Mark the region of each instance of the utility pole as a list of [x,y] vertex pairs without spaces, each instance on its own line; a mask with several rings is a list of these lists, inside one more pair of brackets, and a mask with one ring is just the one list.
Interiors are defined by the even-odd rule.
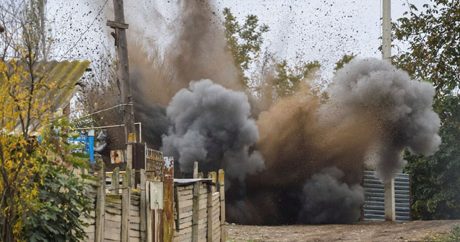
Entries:
[[382,58],[385,60],[390,61],[391,55],[391,0],[383,0],[382,5]]
[[121,88],[121,95],[123,115],[123,119],[125,131],[125,140],[127,144],[127,167],[132,169],[132,143],[137,142],[134,121],[134,112],[133,101],[129,76],[129,67],[127,43],[126,30],[129,26],[125,22],[123,0],[113,0],[115,20],[113,21],[107,21],[107,26],[109,26],[115,30],[113,35],[115,39],[115,45],[117,48],[118,64],[117,71],[117,75]]
[[[391,62],[391,0],[383,0],[382,7],[382,59]],[[385,216],[385,220],[390,221],[396,221],[395,206],[395,188],[394,177],[389,180],[384,182],[384,200]]]

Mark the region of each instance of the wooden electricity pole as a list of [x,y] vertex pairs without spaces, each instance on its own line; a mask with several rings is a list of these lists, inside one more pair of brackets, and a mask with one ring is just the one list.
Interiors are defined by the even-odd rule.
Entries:
[[123,119],[125,130],[125,139],[127,143],[127,167],[132,168],[132,145],[130,144],[137,142],[134,121],[134,112],[133,101],[129,76],[129,67],[127,43],[126,30],[129,26],[125,22],[124,13],[123,0],[113,0],[115,20],[113,21],[107,21],[107,25],[114,29],[115,44],[117,48],[118,64],[117,71],[117,75],[121,88],[121,95],[123,115]]
[[[382,57],[385,61],[391,62],[391,0],[383,0],[382,7]],[[395,188],[394,177],[389,180],[384,182],[384,200],[385,220],[390,221],[396,221],[395,202]]]
[[131,88],[129,76],[129,68],[128,53],[127,44],[126,29],[128,29],[128,24],[125,23],[124,13],[123,0],[113,0],[114,8],[115,21],[108,21],[107,25],[115,29],[115,44],[117,48],[118,63],[117,74],[121,87],[121,97],[123,104],[123,119],[125,126],[126,141],[129,143],[136,142],[136,136],[134,122],[133,100],[132,99]]

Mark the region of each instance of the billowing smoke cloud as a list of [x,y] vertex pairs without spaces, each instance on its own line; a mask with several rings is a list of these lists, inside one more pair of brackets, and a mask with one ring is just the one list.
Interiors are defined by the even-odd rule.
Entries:
[[[372,161],[382,179],[388,179],[404,165],[400,154],[404,148],[425,155],[435,152],[440,142],[437,132],[439,128],[439,119],[432,109],[433,87],[427,83],[411,80],[408,75],[385,62],[375,59],[354,60],[338,72],[330,87],[326,89],[327,98],[323,99],[304,89],[293,96],[281,99],[266,111],[261,113],[257,122],[261,134],[257,147],[265,158],[266,169],[247,178],[245,186],[231,187],[227,197],[229,202],[229,220],[253,224],[326,223],[346,223],[357,221],[362,201],[362,190],[359,186],[365,166],[369,167],[368,161]],[[247,216],[247,214],[256,214],[259,216]]]
[[[168,20],[161,12],[155,9],[153,3],[144,3],[149,12],[140,17],[138,12],[133,12],[141,9],[127,9],[130,26],[128,39],[129,41],[131,78],[133,82],[133,96],[135,100],[135,114],[138,121],[142,122],[146,142],[158,149],[161,145],[161,135],[167,132],[168,121],[165,115],[165,107],[176,93],[183,88],[187,88],[191,80],[211,79],[215,82],[234,90],[244,90],[238,78],[238,69],[234,66],[233,57],[226,47],[226,42],[222,25],[215,15],[215,11],[208,1],[195,0],[168,2],[177,13],[177,17],[170,17],[173,21]],[[156,41],[160,38],[165,39],[164,33],[169,31],[169,36],[165,37],[171,43],[163,50]],[[145,27],[146,23],[150,23],[154,25]],[[136,4],[137,7],[143,4]],[[145,23],[145,18],[149,19]]]
[[340,180],[346,175],[336,167],[330,167],[324,169],[319,173],[313,175],[311,179],[306,182],[304,186],[301,200],[302,208],[299,214],[299,223],[311,223],[315,224],[328,223],[352,223],[358,220],[360,215],[360,208],[364,202],[364,192],[362,187],[358,183],[350,186]]
[[[226,193],[228,221],[249,224],[338,223],[355,222],[358,218],[362,200],[361,175],[366,163],[373,163],[383,181],[388,179],[405,164],[400,153],[406,148],[416,153],[428,155],[435,151],[440,142],[437,132],[439,128],[439,119],[431,107],[434,91],[430,84],[411,80],[408,75],[385,62],[374,59],[356,60],[339,70],[331,85],[325,92],[328,98],[322,99],[305,88],[292,96],[279,99],[272,104],[271,86],[267,86],[267,95],[261,97],[263,104],[268,103],[261,113],[253,111],[253,117],[258,116],[256,121],[251,118],[251,106],[245,93],[231,90],[245,91],[238,79],[239,74],[230,54],[225,46],[225,38],[220,24],[216,22],[212,7],[207,1],[189,0],[174,2],[179,14],[174,23],[166,21],[158,12],[152,12],[158,24],[167,23],[166,29],[173,29],[174,34],[170,39],[170,44],[157,55],[151,55],[157,51],[144,51],[156,48],[155,40],[130,44],[130,56],[132,75],[135,85],[134,95],[137,119],[143,122],[147,142],[163,149],[165,154],[175,156],[181,171],[190,172],[194,161],[200,161],[200,170],[207,171],[225,168],[231,185]],[[145,26],[129,20],[131,33],[142,40],[144,31],[156,31],[154,27],[137,30],[135,26]],[[189,84],[191,80],[212,79],[216,84],[206,80]]]
[[167,109],[167,115],[172,123],[167,135],[163,137],[163,150],[166,155],[171,155],[178,159],[181,171],[190,172],[192,171],[194,161],[201,161],[201,171],[211,171],[223,167],[225,168],[229,177],[243,180],[247,174],[252,174],[264,168],[264,162],[259,152],[252,150],[259,137],[258,131],[255,121],[250,118],[250,107],[247,97],[244,93],[230,90],[208,80],[202,80],[197,82],[191,82],[189,89],[183,89],[175,95]]
[[350,117],[357,119],[372,116],[375,134],[374,140],[375,146],[373,150],[377,171],[381,179],[386,180],[392,177],[395,172],[399,171],[405,162],[400,155],[405,147],[416,154],[431,155],[437,150],[441,140],[438,134],[440,120],[438,116],[432,109],[432,102],[435,92],[433,86],[428,83],[411,80],[407,73],[397,69],[387,62],[375,59],[365,59],[352,62],[338,72],[331,86],[327,91],[330,98],[327,104],[321,108],[320,113],[328,124],[340,122]]
[[244,88],[238,78],[238,70],[234,64],[233,57],[226,47],[226,40],[221,22],[216,18],[213,6],[206,1],[200,0],[188,0],[186,1],[181,1],[181,6],[180,33],[172,48],[167,53],[170,58],[175,70],[175,79],[179,81],[188,83],[192,80],[209,79],[226,87],[229,87],[235,90],[241,90]]

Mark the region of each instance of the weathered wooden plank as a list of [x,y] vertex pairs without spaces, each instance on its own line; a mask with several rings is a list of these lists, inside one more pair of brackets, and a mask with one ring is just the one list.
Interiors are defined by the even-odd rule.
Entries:
[[215,223],[214,225],[216,225],[213,229],[213,233],[219,233],[220,235],[220,224]]
[[213,200],[214,201],[219,201],[220,196],[219,192],[215,192],[212,194]]
[[180,222],[180,227],[183,229],[189,228],[190,227],[191,229],[192,225],[192,221],[182,221],[184,222]]
[[116,208],[109,206],[106,205],[105,208],[105,212],[106,214],[115,215],[121,215],[122,211],[121,212],[121,208]]
[[108,240],[115,241],[121,241],[120,234],[120,229],[118,228],[108,228],[106,227],[104,231],[104,241]]
[[146,181],[145,170],[141,168],[140,173],[140,191],[141,189],[140,196],[140,230],[142,231],[141,236],[141,241],[146,241],[147,237],[146,236],[146,207],[147,209],[146,201]]
[[106,214],[105,219],[107,221],[112,221],[121,223],[122,220],[121,215],[118,215]]
[[192,229],[191,225],[190,227],[185,228],[178,231],[176,232],[178,233],[174,233],[178,235],[190,233],[191,235]]
[[91,225],[86,227],[85,226],[84,230],[86,234],[95,233],[95,226],[93,225]]
[[181,219],[180,218],[179,223],[181,223],[181,224],[185,222],[192,222],[192,217],[190,216],[191,217],[187,217],[183,219]]
[[207,209],[207,200],[205,199],[200,199],[199,202],[199,210],[206,209]]
[[139,213],[140,211],[139,205],[136,205],[136,206],[132,204],[130,206],[130,210],[134,213]]
[[220,214],[214,214],[212,218],[212,222],[217,224],[218,222],[219,226],[220,228],[220,223],[221,225],[220,220]]
[[219,191],[220,197],[220,208],[221,214],[220,218],[221,222],[221,241],[225,241],[227,237],[224,224],[226,219],[225,210],[225,173],[223,169],[219,169],[218,174]]
[[193,214],[189,215],[191,216],[184,217],[179,219],[179,222],[188,221],[192,221],[193,217],[192,219]]
[[190,220],[193,213],[191,209],[190,211],[182,213],[180,213],[180,215],[179,219],[183,219],[184,218],[190,217]]
[[119,176],[119,167],[117,167],[113,170],[111,182],[112,189],[111,190],[114,194],[118,194],[120,193],[119,188],[120,177]]
[[[201,182],[197,181],[199,182],[194,183],[193,190],[193,205],[192,224],[192,242],[198,242],[198,214],[200,205],[199,194],[199,189],[201,185]],[[195,163],[196,167],[198,164],[196,161]],[[196,171],[196,176],[198,175]],[[194,174],[195,176],[195,171]]]
[[212,206],[213,204],[213,196],[216,188],[215,188],[214,184],[215,184],[217,180],[217,176],[216,172],[211,172],[208,174],[208,178],[211,178],[211,184],[208,184],[207,205],[207,217],[207,239],[208,241],[212,241],[215,239],[212,232],[213,228],[212,218],[214,210],[217,210]]
[[104,166],[103,162],[99,162],[100,168],[98,172],[98,184],[97,193],[96,210],[95,214],[96,216],[95,227],[96,225],[95,238],[95,242],[102,242],[104,237],[104,233],[105,207],[105,183]]
[[122,214],[121,235],[121,241],[124,242],[129,242],[129,227],[130,217],[131,187],[131,168],[127,166],[126,171],[126,172],[123,178],[122,204]]
[[136,237],[130,237],[129,240],[131,242],[138,242],[142,241],[140,238]]
[[189,185],[185,186],[178,186],[178,192],[189,191],[193,191],[193,185]]
[[130,224],[140,224],[140,217],[138,216],[131,216],[130,219]]
[[193,205],[193,200],[179,200],[179,208],[181,209],[187,207],[189,207]]
[[129,241],[132,241],[133,238],[138,238],[139,240],[141,235],[140,231],[136,230],[132,230],[130,229],[128,233],[129,233]]
[[147,178],[146,187],[145,185],[146,189],[146,233],[147,241],[151,242],[152,240],[153,242],[153,221],[153,212],[150,208],[150,182],[147,181],[149,181]]
[[181,201],[192,200],[193,198],[193,194],[191,193],[189,194],[177,194],[179,195],[178,197],[179,201]]
[[190,242],[191,240],[191,232],[190,234],[186,234],[175,237],[174,237],[173,241],[182,242]]
[[164,200],[163,213],[163,241],[167,242],[171,242],[173,237],[174,229],[173,231],[174,223],[174,160],[169,158],[165,158],[164,180],[163,185],[164,185],[163,190],[164,194],[163,195]]
[[105,228],[108,229],[108,228],[117,229],[119,230],[121,227],[121,226],[120,222],[107,220],[105,222]]
[[217,233],[213,233],[213,238],[214,240],[212,241],[220,241],[220,231]]
[[215,208],[215,209],[220,211],[219,206],[220,206],[220,202],[218,199],[217,201],[213,201],[212,207]]
[[184,213],[189,211],[193,211],[193,203],[192,205],[182,208],[179,209],[180,214],[181,213]]

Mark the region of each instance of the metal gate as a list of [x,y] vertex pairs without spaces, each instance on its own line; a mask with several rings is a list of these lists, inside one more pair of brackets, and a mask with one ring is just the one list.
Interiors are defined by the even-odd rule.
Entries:
[[[384,185],[376,175],[375,171],[369,170],[365,170],[363,176],[363,185],[365,193],[365,203],[363,207],[363,221],[385,221],[384,210]],[[408,174],[398,173],[395,177],[395,203],[396,221],[407,221],[411,220],[410,211],[410,182]]]

